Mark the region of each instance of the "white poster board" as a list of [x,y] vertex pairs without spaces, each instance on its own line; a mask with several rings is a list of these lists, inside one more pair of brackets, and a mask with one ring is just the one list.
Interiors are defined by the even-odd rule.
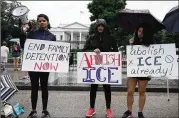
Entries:
[[140,45],[128,45],[127,48],[127,76],[130,77],[145,77],[149,76],[154,77],[167,77],[170,79],[176,78],[178,75],[178,68],[176,51],[175,44],[153,44],[155,45],[151,45],[148,47]]
[[23,58],[22,69],[22,71],[29,71],[48,72],[62,72],[67,73],[69,70],[69,57],[70,47],[70,43],[59,42],[53,41],[49,41],[33,39],[27,39],[25,43]]
[[77,55],[77,83],[90,84],[122,84],[122,69],[121,56],[121,52],[101,52],[100,56],[98,56],[93,52],[78,52]]

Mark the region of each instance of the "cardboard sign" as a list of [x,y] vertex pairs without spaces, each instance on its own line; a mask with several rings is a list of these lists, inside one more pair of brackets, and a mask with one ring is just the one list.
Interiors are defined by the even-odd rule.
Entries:
[[70,43],[65,43],[53,41],[48,41],[33,39],[27,39],[25,43],[24,53],[23,57],[22,70],[25,71],[29,71],[48,72],[63,72],[67,73],[69,69],[69,57],[70,47]]
[[176,52],[175,44],[154,44],[156,45],[151,45],[148,47],[140,45],[131,45],[127,46],[127,76],[130,77],[149,77],[147,76],[156,77],[168,77],[172,79],[172,77],[177,77],[178,75],[178,68]]
[[101,54],[99,55],[97,55],[93,52],[78,52],[77,55],[77,83],[90,84],[121,84],[122,82],[122,73],[121,52],[101,52]]

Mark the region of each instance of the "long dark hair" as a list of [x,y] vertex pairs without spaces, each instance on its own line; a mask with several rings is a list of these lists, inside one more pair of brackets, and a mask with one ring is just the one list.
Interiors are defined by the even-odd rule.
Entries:
[[[153,29],[151,25],[147,23],[143,23],[141,24],[136,28],[134,36],[134,43],[132,44],[137,45],[144,45],[149,46],[149,45],[154,43],[154,39],[153,35],[154,35]],[[141,28],[143,28],[143,39],[141,42],[140,39],[138,37],[138,32],[139,28],[143,27]]]
[[48,24],[47,28],[50,29],[51,27],[48,16],[44,14],[39,14],[37,17],[37,21],[38,21],[39,17],[42,17],[47,20]]
[[[101,36],[101,38],[102,42],[108,40],[106,38],[108,37],[109,33],[109,28],[105,25],[103,24],[98,24],[96,27],[94,37],[95,40],[99,40]],[[101,25],[105,28],[104,29],[103,32],[99,32],[98,30],[98,26]]]

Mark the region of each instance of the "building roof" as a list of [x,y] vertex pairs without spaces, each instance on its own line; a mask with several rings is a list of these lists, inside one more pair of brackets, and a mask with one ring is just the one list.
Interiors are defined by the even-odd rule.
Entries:
[[78,22],[73,22],[75,23],[68,24],[63,26],[62,28],[89,28],[89,26],[82,24]]

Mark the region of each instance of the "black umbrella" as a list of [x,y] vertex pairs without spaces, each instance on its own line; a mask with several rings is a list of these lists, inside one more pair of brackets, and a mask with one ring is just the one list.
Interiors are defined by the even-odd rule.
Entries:
[[167,31],[170,32],[179,32],[179,6],[175,6],[177,7],[173,7],[165,16],[163,20],[163,24],[165,25]]
[[155,33],[165,28],[165,26],[151,14],[149,10],[135,10],[126,9],[119,11],[118,15],[117,13],[116,24],[121,27],[128,32],[133,33],[138,26],[142,23],[146,23],[151,24],[152,27],[154,32]]
[[14,83],[13,82],[10,75],[6,74],[5,75],[1,75],[1,100],[8,101],[18,90]]

